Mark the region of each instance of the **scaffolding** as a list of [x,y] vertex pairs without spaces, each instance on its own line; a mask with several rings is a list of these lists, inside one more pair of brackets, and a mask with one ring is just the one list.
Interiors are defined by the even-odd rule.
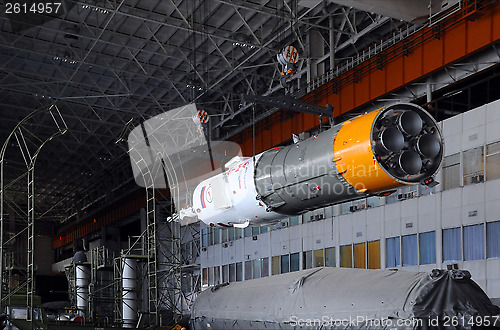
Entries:
[[114,287],[114,268],[113,264],[114,260],[113,256],[108,249],[103,246],[94,248],[90,252],[91,256],[90,261],[90,273],[89,296],[89,304],[88,309],[89,318],[93,321],[94,325],[101,326],[108,326],[112,325],[114,309],[113,307],[115,302],[113,293]]
[[[193,147],[205,146],[205,137],[200,125],[194,123],[193,118],[196,114],[196,106],[193,104],[175,109],[147,121],[132,129],[132,122],[128,123],[117,142],[125,141],[123,137],[128,133],[128,146],[124,149],[130,156],[136,182],[145,189],[146,198],[145,219],[145,229],[141,236],[136,239],[138,245],[140,241],[144,246],[141,260],[145,260],[145,269],[146,289],[144,295],[147,300],[147,326],[165,326],[179,322],[186,314],[195,295],[182,286],[188,282],[182,278],[189,278],[189,288],[199,288],[199,279],[192,280],[195,274],[199,277],[199,267],[194,266],[195,262],[183,260],[182,246],[184,233],[194,233],[191,229],[184,231],[173,203],[178,207],[189,196],[184,169],[180,163],[179,154]],[[123,281],[122,272],[123,259],[139,255],[132,252],[134,243],[115,262],[115,291],[116,297],[115,322],[123,324],[123,317],[118,306],[124,303],[125,289],[119,285]],[[196,241],[192,249],[199,257],[199,228],[196,237],[190,237]],[[159,188],[169,188],[170,197],[160,196]],[[140,313],[140,319],[137,326],[142,325],[146,313]],[[166,186],[167,177],[169,186]]]
[[68,297],[71,308],[76,309],[76,295],[77,297],[76,290],[76,270],[74,265],[72,262],[72,264],[65,267],[65,275],[67,280],[68,286]]
[[[137,301],[137,310],[138,318],[134,327],[139,327],[151,321],[149,317],[149,303],[145,295],[149,296],[149,291],[147,287],[150,280],[148,276],[148,258],[146,238],[146,231],[141,234],[142,235],[129,237],[128,248],[121,251],[121,255],[113,259],[113,269],[114,279],[113,283],[114,293],[114,324],[122,327],[125,323],[123,308],[124,304],[127,305],[127,296],[132,292]],[[136,274],[135,279],[137,282],[134,289],[124,287],[124,267],[127,259],[136,261]]]
[[162,207],[159,228],[159,243],[158,247],[159,261],[159,271],[161,282],[160,293],[160,299],[164,308],[172,313],[171,317],[177,321],[188,315],[191,306],[197,293],[200,289],[200,268],[199,264],[200,246],[200,237],[199,222],[183,226],[174,218],[166,208]]
[[[35,276],[34,253],[34,229],[36,216],[35,211],[35,164],[40,152],[44,145],[56,137],[65,134],[68,128],[57,106],[53,105],[47,108],[41,108],[31,113],[17,124],[4,143],[0,153],[0,225],[1,229],[0,242],[0,272],[2,279],[2,285],[0,291],[0,310],[4,312],[4,308],[14,294],[21,293],[26,294],[27,321],[32,323],[36,320],[34,316]],[[26,235],[27,245],[26,249],[25,268],[15,262],[17,258],[13,257],[16,252],[12,245],[16,238]],[[51,116],[53,127],[44,132],[46,136],[41,136],[30,129],[33,123],[32,119],[37,116]],[[14,229],[9,238],[4,238],[6,223],[6,209],[9,203],[9,217],[18,217],[26,219],[21,230]],[[18,188],[23,179],[27,181],[25,190],[27,204],[25,208],[17,204],[15,198],[7,194],[7,188]],[[20,165],[24,165],[26,170],[16,177],[8,180],[5,176],[5,166],[9,160]],[[8,159],[6,154],[8,150],[14,152],[18,152],[19,160]],[[13,281],[14,269],[18,269],[19,280]]]
[[158,229],[158,256],[160,283],[160,300],[162,307],[166,312],[164,315],[166,319],[162,320],[162,324],[172,320],[177,323],[183,317],[183,307],[181,281],[182,276],[181,271],[182,262],[181,257],[181,239],[180,222],[173,218],[168,206],[164,206],[159,208],[160,219]]

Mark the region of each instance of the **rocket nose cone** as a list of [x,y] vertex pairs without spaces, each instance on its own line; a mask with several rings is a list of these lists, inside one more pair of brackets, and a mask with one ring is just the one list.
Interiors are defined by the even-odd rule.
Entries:
[[432,158],[436,157],[439,153],[441,149],[440,143],[439,142],[435,137],[430,134],[425,134],[420,137],[419,137],[416,145],[417,149],[418,152],[423,156],[427,158]]
[[380,142],[384,148],[388,151],[397,152],[401,150],[403,148],[404,144],[404,137],[402,133],[397,129],[393,127],[389,127],[381,132],[380,135]]
[[416,135],[422,130],[423,122],[419,114],[413,111],[405,111],[399,116],[397,124],[401,131],[406,134],[412,136]]
[[417,152],[413,151],[404,151],[399,157],[399,163],[400,169],[404,172],[409,175],[411,175],[419,173],[422,167],[422,161],[420,157]]

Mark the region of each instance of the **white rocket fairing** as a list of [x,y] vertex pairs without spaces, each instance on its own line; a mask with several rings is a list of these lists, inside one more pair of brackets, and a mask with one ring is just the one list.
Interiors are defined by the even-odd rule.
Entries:
[[252,158],[234,157],[231,161],[226,164],[226,171],[203,181],[195,188],[193,196],[193,208],[198,218],[208,224],[213,224],[223,226],[227,226],[246,227],[251,222],[255,224],[260,224],[283,218],[282,214],[275,212],[268,212],[264,203],[256,199],[257,193],[254,181],[254,164],[263,154],[259,154]]

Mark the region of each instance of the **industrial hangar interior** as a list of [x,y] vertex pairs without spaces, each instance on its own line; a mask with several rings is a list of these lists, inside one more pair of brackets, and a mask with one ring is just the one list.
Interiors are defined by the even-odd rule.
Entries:
[[500,3],[496,0],[91,0],[27,1],[3,1],[0,18],[1,252],[0,328],[12,329],[264,329],[418,329],[430,326],[476,329],[499,327],[500,257]]

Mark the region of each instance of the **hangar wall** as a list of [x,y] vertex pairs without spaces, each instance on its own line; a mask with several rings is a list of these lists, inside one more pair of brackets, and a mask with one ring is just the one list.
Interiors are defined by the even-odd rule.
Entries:
[[416,186],[406,187],[387,197],[372,197],[316,210],[297,217],[286,219],[283,223],[272,228],[220,229],[206,228],[202,230],[202,250],[201,254],[202,284],[203,288],[223,282],[249,279],[318,266],[334,266],[364,268],[399,268],[410,271],[428,271],[434,268],[445,268],[447,264],[458,264],[458,268],[470,270],[475,281],[493,298],[500,297],[500,215],[500,100],[440,122],[445,144],[445,160],[436,180],[442,183],[433,189]]

